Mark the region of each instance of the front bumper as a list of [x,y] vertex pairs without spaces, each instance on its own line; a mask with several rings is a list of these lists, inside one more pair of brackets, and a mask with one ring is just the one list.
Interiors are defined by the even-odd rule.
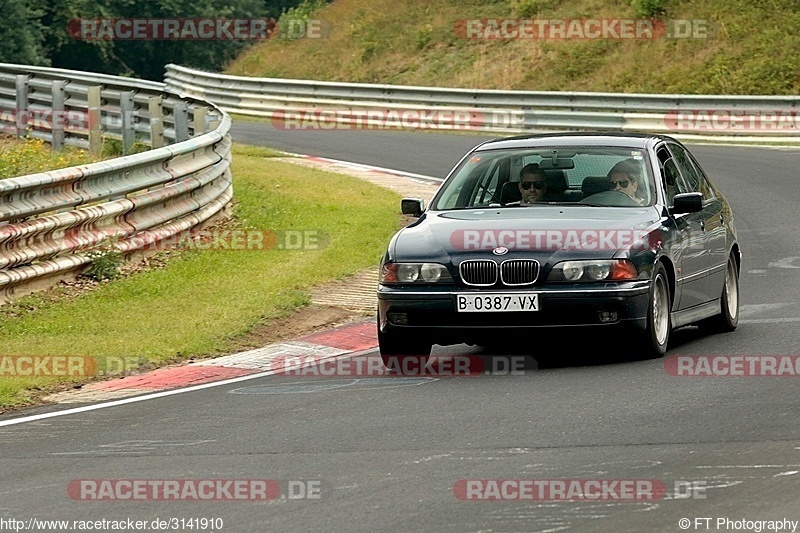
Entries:
[[[650,280],[614,284],[572,285],[541,288],[527,288],[517,292],[535,292],[539,294],[539,312],[481,312],[466,313],[456,312],[456,295],[468,293],[476,294],[494,292],[514,293],[513,290],[464,289],[460,290],[453,287],[410,287],[378,286],[378,301],[379,327],[384,334],[416,335],[437,344],[451,344],[463,342],[481,342],[481,337],[496,338],[499,329],[506,336],[542,328],[631,326],[641,329],[646,327]],[[616,320],[601,321],[601,312],[616,312]]]

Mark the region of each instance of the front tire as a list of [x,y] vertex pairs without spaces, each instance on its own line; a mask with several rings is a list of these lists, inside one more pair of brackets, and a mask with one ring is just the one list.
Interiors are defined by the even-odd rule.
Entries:
[[[383,362],[386,368],[397,371],[404,369],[418,370],[424,368],[431,351],[432,343],[423,340],[415,339],[413,335],[408,334],[402,335],[384,333],[380,329],[379,325],[377,334],[380,354]],[[406,361],[411,358],[414,361]]]
[[670,314],[671,308],[670,290],[666,270],[660,262],[655,265],[655,272],[651,286],[649,296],[646,328],[642,334],[642,340],[641,345],[647,358],[655,358],[663,356],[666,352],[672,327]]

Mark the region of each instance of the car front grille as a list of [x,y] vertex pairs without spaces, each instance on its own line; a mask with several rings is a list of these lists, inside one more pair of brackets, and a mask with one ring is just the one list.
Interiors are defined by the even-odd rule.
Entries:
[[498,276],[498,266],[496,262],[489,260],[470,260],[462,262],[459,266],[459,272],[462,280],[465,284],[475,286],[492,286],[497,282]]
[[499,266],[494,260],[469,260],[462,262],[459,266],[459,272],[462,280],[466,285],[487,287],[495,285],[498,280],[498,275],[503,284],[510,286],[529,285],[536,282],[539,272],[539,265],[538,261],[528,259],[504,260]]
[[537,279],[539,271],[539,265],[538,261],[527,259],[519,260],[506,260],[501,264],[500,273],[501,281],[506,285],[529,285],[534,283]]

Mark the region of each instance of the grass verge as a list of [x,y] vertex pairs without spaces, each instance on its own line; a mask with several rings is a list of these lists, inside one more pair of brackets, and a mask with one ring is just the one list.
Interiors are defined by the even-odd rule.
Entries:
[[17,139],[13,136],[3,134],[0,138],[0,179],[13,177],[91,163],[95,161],[86,150],[68,146],[59,152],[54,152],[47,143],[40,139],[32,138]]
[[[220,250],[185,250],[171,255],[164,267],[98,285],[96,289],[68,299],[56,299],[37,293],[0,308],[0,360],[12,361],[14,356],[89,356],[97,359],[99,369],[104,369],[106,359],[125,357],[156,365],[178,359],[227,353],[238,339],[266,320],[282,317],[309,304],[309,289],[314,285],[343,277],[377,263],[390,235],[398,228],[398,194],[355,178],[271,160],[278,152],[257,147],[234,145],[233,167],[235,202],[233,224],[238,228],[281,232],[286,230],[314,232],[321,244],[318,249]],[[0,368],[0,408],[29,404],[37,391],[69,383],[80,383],[82,378],[45,376],[25,377],[14,374],[8,363]]]
[[[735,94],[796,95],[800,86],[800,56],[795,52],[800,46],[800,13],[795,0],[753,2],[746,0],[499,0],[431,0],[424,2],[385,0],[335,0],[310,15],[324,22],[329,30],[322,39],[278,39],[261,42],[247,49],[227,67],[226,73],[246,76],[488,89],[562,91],[603,91],[628,93]],[[554,20],[597,19],[638,19],[659,13],[666,20],[686,22],[704,30],[690,33],[691,38],[666,38],[640,39],[608,38],[498,39],[469,38],[455,29],[469,20],[515,18]]]

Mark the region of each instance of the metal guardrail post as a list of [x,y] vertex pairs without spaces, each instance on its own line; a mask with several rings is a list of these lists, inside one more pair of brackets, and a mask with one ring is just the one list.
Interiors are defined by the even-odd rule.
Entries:
[[221,116],[215,111],[207,115],[208,125],[209,130],[216,130],[221,122]]
[[30,76],[26,75],[17,75],[15,80],[16,90],[16,134],[18,139],[27,135],[27,117],[29,102],[28,87]]
[[188,104],[184,102],[177,102],[174,107],[175,135],[175,142],[181,142],[189,139],[188,118]]
[[88,110],[87,108],[89,132],[88,130],[89,150],[93,157],[99,157],[102,152],[101,110],[101,86],[89,86],[87,95]]
[[122,151],[123,155],[128,155],[132,153],[135,141],[135,131],[134,127],[135,123],[134,110],[134,95],[133,91],[125,91],[120,94],[120,108],[122,132]]
[[204,107],[199,107],[194,109],[193,117],[193,121],[194,135],[199,135],[205,133],[207,130],[207,119],[208,109]]
[[164,146],[164,134],[163,111],[163,100],[162,96],[152,96],[148,98],[148,111],[150,119],[150,129],[151,149],[160,148]]
[[65,125],[66,119],[65,112],[65,95],[66,81],[61,80],[52,82],[52,98],[51,121],[51,134],[52,136],[51,143],[53,151],[60,151],[63,149],[65,137]]

